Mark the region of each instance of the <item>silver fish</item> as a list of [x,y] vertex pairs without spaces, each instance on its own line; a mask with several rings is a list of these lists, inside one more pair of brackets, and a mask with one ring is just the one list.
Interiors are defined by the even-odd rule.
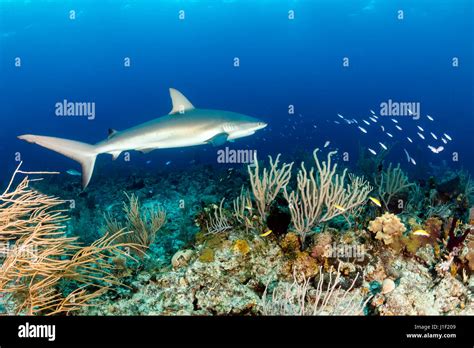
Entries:
[[364,133],[367,133],[367,130],[360,126],[357,127]]

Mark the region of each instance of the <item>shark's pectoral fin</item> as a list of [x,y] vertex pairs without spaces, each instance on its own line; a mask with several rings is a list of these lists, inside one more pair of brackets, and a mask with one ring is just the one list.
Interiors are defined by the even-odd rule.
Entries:
[[119,132],[116,130],[111,128],[109,129],[108,130],[108,139],[109,139],[116,135]]
[[227,133],[220,133],[218,134],[206,141],[206,143],[209,143],[213,145],[214,146],[220,146],[227,142],[229,134]]
[[172,100],[172,109],[169,114],[182,113],[186,112],[185,111],[194,109],[194,107],[190,102],[182,93],[177,90],[173,88],[169,88],[170,94],[170,96]]

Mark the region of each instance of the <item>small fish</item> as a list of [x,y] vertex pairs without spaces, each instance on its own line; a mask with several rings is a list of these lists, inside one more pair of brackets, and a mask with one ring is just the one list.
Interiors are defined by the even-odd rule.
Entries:
[[434,121],[433,117],[429,116],[431,115],[426,115],[426,116],[430,121]]
[[262,237],[265,237],[271,234],[272,232],[272,230],[269,230],[259,235]]
[[395,123],[398,124],[398,121],[397,120],[392,118],[391,120]]
[[417,126],[419,130],[423,132],[424,130],[421,126]]
[[446,138],[447,139],[450,141],[452,141],[452,139],[448,134],[444,133],[444,135]]
[[364,119],[362,120],[365,124],[370,125],[370,123]]
[[346,209],[343,207],[337,204],[335,204],[334,207],[339,210],[341,211],[345,211]]
[[352,123],[353,122],[356,124],[358,124],[358,121],[356,119],[352,119]]
[[429,237],[430,235],[427,231],[420,229],[415,231],[411,234],[418,236],[420,236]]
[[324,148],[328,147],[330,145],[330,141],[326,141],[324,145]]
[[393,135],[391,133],[387,132],[386,133],[389,137],[393,138]]
[[373,203],[379,207],[381,207],[382,206],[380,201],[379,200],[375,198],[370,196],[369,198]]
[[172,163],[171,161],[168,161],[164,164],[167,165],[168,165]]
[[82,174],[76,170],[72,169],[68,170],[67,169],[66,173],[72,176],[81,176]]
[[376,153],[373,149],[369,148],[368,147],[368,151],[372,153],[374,155],[376,155]]
[[[334,121],[335,124],[340,124],[340,122],[338,121]],[[295,129],[295,128],[294,127],[294,129]]]
[[383,125],[381,125],[381,130],[384,131],[385,131],[385,129]]
[[407,109],[410,115],[413,115],[413,113],[408,107]]
[[317,125],[313,125],[313,128],[317,128]]
[[424,140],[425,139],[424,135],[418,132],[417,131],[418,136],[422,139]]
[[375,115],[375,112],[372,110],[369,111],[373,114],[371,115]]
[[442,146],[440,146],[436,148],[430,145],[428,145],[428,147],[432,152],[437,154],[438,153],[442,152],[444,149],[444,147]]
[[368,118],[372,121],[372,122],[377,123],[377,120],[375,118],[371,117]]
[[366,129],[362,128],[364,127],[359,126],[358,127],[363,133],[367,133]]
[[383,143],[379,142],[380,146],[385,150],[387,150],[387,148]]
[[342,119],[344,119],[344,117],[340,114],[339,113],[336,115]]
[[411,163],[414,165],[416,165],[416,163],[414,159],[412,158],[410,158]]
[[147,160],[146,163],[147,165],[152,163],[152,161],[151,160]]
[[436,140],[438,139],[436,135],[432,132],[430,132],[431,136]]
[[402,131],[402,127],[398,126],[400,125],[395,125],[395,126],[398,130]]
[[443,138],[440,139],[442,140],[444,144],[447,144],[447,141]]
[[373,117],[376,119],[380,118],[374,114],[373,113]]
[[412,139],[409,137],[407,137],[407,140],[411,143],[413,143]]
[[405,148],[404,150],[407,157],[407,162],[410,162],[411,157],[410,156],[407,150]]

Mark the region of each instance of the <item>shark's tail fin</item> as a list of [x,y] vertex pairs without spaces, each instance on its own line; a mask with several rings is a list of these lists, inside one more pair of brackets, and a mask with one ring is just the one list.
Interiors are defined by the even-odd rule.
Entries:
[[18,136],[18,138],[29,142],[34,143],[59,153],[72,159],[80,163],[82,167],[82,183],[84,190],[87,186],[92,176],[97,155],[96,147],[92,145],[76,141],[59,138],[44,136],[32,135],[29,134]]

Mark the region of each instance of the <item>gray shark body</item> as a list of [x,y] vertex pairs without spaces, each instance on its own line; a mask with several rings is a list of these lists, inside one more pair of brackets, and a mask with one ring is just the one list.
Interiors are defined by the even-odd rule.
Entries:
[[146,153],[156,149],[173,148],[210,144],[217,146],[233,140],[251,135],[256,131],[265,127],[266,123],[252,117],[237,113],[220,110],[196,109],[178,90],[170,89],[173,107],[169,115],[163,116],[122,131],[109,130],[108,138],[94,145],[66,139],[28,134],[19,136],[20,139],[39,145],[62,154],[79,162],[82,167],[82,181],[84,189],[89,184],[93,171],[97,155],[105,153],[111,154],[115,160],[123,151],[136,150]]

